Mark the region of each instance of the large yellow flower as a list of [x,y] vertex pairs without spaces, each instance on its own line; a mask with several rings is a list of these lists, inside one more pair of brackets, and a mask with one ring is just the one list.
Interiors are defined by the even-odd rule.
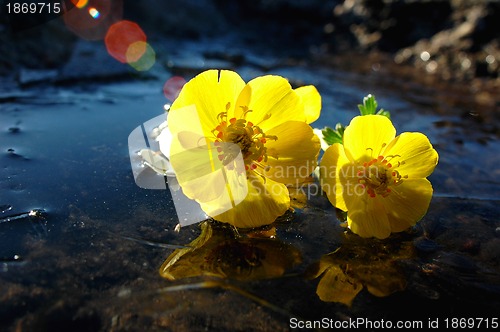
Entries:
[[321,106],[321,98],[314,86],[306,86],[294,90],[284,77],[269,75],[256,78],[246,84],[237,73],[225,70],[209,70],[200,74],[185,84],[169,111],[168,126],[173,136],[170,153],[170,160],[184,194],[198,202],[205,213],[214,219],[244,228],[257,227],[271,223],[290,207],[289,192],[285,185],[299,182],[309,176],[316,167],[320,144],[318,138],[308,124],[318,118]]
[[425,135],[415,132],[407,132],[395,137],[396,131],[390,120],[384,116],[378,115],[355,116],[344,132],[343,144],[334,144],[326,150],[320,164],[321,185],[331,203],[336,207],[344,211],[348,211],[348,225],[353,232],[363,237],[387,238],[392,232],[400,232],[412,226],[426,214],[433,192],[432,184],[425,178],[432,173],[438,161],[438,155]]

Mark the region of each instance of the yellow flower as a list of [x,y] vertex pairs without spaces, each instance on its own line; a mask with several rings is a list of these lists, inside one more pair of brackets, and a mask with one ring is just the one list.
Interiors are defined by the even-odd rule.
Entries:
[[243,228],[257,227],[271,223],[291,206],[287,184],[294,184],[308,177],[316,167],[320,144],[318,138],[308,124],[318,118],[321,106],[321,97],[313,86],[302,87],[294,90],[284,77],[269,75],[256,78],[246,84],[237,73],[226,70],[209,70],[200,74],[185,84],[178,97],[171,106],[168,117],[168,126],[173,136],[170,160],[184,194],[198,202],[205,213],[214,219]]
[[400,232],[412,226],[426,214],[433,192],[432,184],[425,178],[432,173],[438,161],[438,155],[425,135],[415,132],[407,132],[395,137],[396,131],[390,120],[380,115],[355,116],[344,132],[343,145],[337,143],[329,147],[325,152],[320,164],[320,175],[322,188],[330,201],[335,207],[348,212],[348,226],[355,233],[363,237],[387,238],[392,232]]

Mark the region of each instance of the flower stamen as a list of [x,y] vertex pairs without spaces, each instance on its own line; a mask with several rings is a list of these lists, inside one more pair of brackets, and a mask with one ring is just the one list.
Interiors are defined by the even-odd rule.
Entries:
[[[227,112],[222,112],[218,114],[217,119],[219,123],[212,131],[215,138],[214,144],[217,148],[218,156],[219,160],[225,165],[229,164],[241,152],[245,165],[246,171],[255,171],[260,167],[265,171],[269,170],[269,166],[265,166],[260,163],[267,162],[268,157],[266,143],[270,140],[277,140],[277,137],[272,135],[266,135],[260,127],[246,120],[247,113],[253,112],[246,106],[241,106],[243,113],[241,118],[235,118],[227,119]],[[231,143],[235,144],[239,147],[239,151],[233,147],[228,147],[221,143]],[[231,105],[228,102],[226,109]]]
[[[409,177],[406,175],[401,175],[397,169],[400,165],[404,165],[405,161],[399,161],[392,163],[390,161],[397,157],[402,157],[399,155],[389,155],[385,157],[380,155],[376,158],[374,158],[367,162],[363,163],[360,170],[356,174],[358,178],[358,184],[360,184],[363,189],[365,189],[369,197],[373,198],[379,195],[386,198],[391,192],[390,187],[400,185],[403,181]],[[374,149],[368,148],[367,150],[372,150]]]

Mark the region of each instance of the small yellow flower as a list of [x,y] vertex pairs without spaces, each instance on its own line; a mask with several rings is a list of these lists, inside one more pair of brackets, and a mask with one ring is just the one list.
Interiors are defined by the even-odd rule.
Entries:
[[363,237],[387,238],[393,232],[400,232],[412,226],[426,214],[433,192],[431,184],[426,178],[432,173],[438,162],[438,155],[425,135],[415,132],[407,132],[395,137],[396,131],[390,120],[384,116],[378,115],[355,116],[344,132],[343,144],[334,144],[326,150],[320,164],[321,185],[331,203],[336,207],[344,211],[348,211],[348,226],[355,233]]
[[[294,184],[308,177],[316,167],[320,144],[318,138],[308,124],[318,118],[321,106],[321,97],[313,86],[302,87],[294,90],[284,77],[269,75],[256,78],[246,84],[237,73],[226,70],[209,70],[200,74],[185,84],[178,97],[171,106],[168,117],[168,126],[173,136],[170,160],[184,194],[198,202],[205,213],[214,219],[243,228],[257,227],[271,223],[291,206],[287,184]],[[229,209],[225,208],[228,199],[231,203]],[[242,162],[238,164],[238,156]],[[245,186],[237,186],[243,182]]]

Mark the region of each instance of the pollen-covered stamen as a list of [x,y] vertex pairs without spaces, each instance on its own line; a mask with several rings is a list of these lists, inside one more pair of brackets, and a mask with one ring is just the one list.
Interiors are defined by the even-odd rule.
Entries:
[[396,168],[406,163],[403,161],[394,161],[394,158],[402,156],[396,155],[389,155],[385,157],[380,155],[376,158],[374,158],[367,162],[364,162],[356,174],[358,178],[358,183],[365,189],[368,196],[373,198],[379,195],[383,197],[386,197],[392,192],[390,187],[400,185],[403,181],[409,177],[406,175],[402,176]]
[[[241,152],[245,165],[245,169],[248,171],[260,168],[267,170],[268,166],[261,164],[267,161],[267,149],[265,146],[268,140],[277,140],[277,136],[266,135],[260,127],[246,120],[247,113],[253,112],[246,106],[242,106],[243,112],[240,118],[233,118],[227,119],[227,112],[221,112],[217,117],[219,124],[211,131],[215,137],[215,145],[219,154],[218,157],[225,165],[229,164]],[[235,149],[236,146],[221,143],[235,143],[239,149]],[[227,108],[231,105],[229,102]],[[227,147],[232,146],[232,148]]]

